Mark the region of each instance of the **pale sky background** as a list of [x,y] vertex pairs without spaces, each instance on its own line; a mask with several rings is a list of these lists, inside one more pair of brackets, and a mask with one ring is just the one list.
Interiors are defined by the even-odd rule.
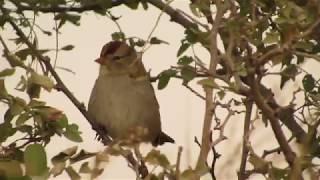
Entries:
[[[57,69],[64,82],[79,100],[87,104],[95,80],[98,74],[98,65],[93,61],[99,56],[101,48],[105,43],[111,40],[111,33],[117,30],[115,24],[107,18],[91,13],[83,13],[80,27],[69,24],[61,29],[62,34],[59,35],[59,43],[60,47],[70,44],[76,45],[73,51],[59,52],[58,65],[73,70],[76,75]],[[194,141],[194,135],[201,139],[201,132],[204,113],[204,102],[182,86],[180,80],[171,80],[167,88],[159,91],[153,83],[159,103],[163,130],[176,139],[176,144],[168,144],[157,148],[167,155],[172,164],[175,164],[178,146],[183,146],[182,163],[182,169],[195,166],[199,150]],[[47,101],[49,105],[64,111],[70,122],[78,124],[82,132],[83,142],[79,144],[71,142],[62,137],[55,137],[47,147],[48,159],[62,150],[76,145],[88,151],[101,151],[105,148],[95,140],[95,133],[79,111],[74,106],[64,94],[53,90],[51,93],[43,92],[40,100]],[[170,43],[170,45],[155,45],[145,53],[143,59],[147,69],[151,69],[151,74],[155,75],[177,63],[176,53],[184,36],[184,29],[179,25],[170,21],[169,17],[165,13],[161,19],[159,25],[153,35]],[[243,120],[243,115],[233,117],[230,121],[225,133],[229,139],[219,144],[216,149],[222,155],[215,166],[218,179],[236,179],[240,161]],[[143,10],[133,11],[123,6],[117,7],[111,10],[115,16],[122,16],[119,22],[126,35],[146,38],[153,27],[160,12],[159,10],[150,5],[148,12]],[[135,175],[122,157],[113,157],[105,167],[104,174],[97,179],[134,179]],[[265,131],[254,131],[252,135],[252,143],[259,155],[263,149],[275,147],[271,141],[273,134],[269,129]],[[41,15],[37,20],[38,24],[46,30],[51,30],[54,26],[53,15]],[[39,48],[55,48],[55,36],[48,37],[39,34]],[[271,87],[280,93],[277,98],[281,104],[287,104],[290,92],[287,88],[285,93],[279,91],[278,84],[269,83]],[[6,79],[7,88],[11,91],[16,86],[19,76]],[[171,5],[190,13],[187,2],[175,1]],[[16,37],[10,28],[0,34],[6,39]],[[0,70],[10,67],[4,58],[0,57]],[[200,57],[207,62],[208,53],[202,50],[197,50]],[[192,82],[193,87],[203,94],[201,87]],[[6,108],[0,103],[0,113],[1,117]],[[265,82],[279,81],[281,79],[269,78]],[[319,65],[315,63],[309,63],[312,67],[316,70]],[[64,174],[55,179],[70,179]],[[149,151],[152,147],[145,144],[144,151]],[[218,117],[223,117],[226,113],[221,111]],[[11,42],[10,49],[15,51],[15,47]],[[258,122],[256,128],[264,126]],[[54,59],[54,54],[50,54],[50,58]],[[319,74],[314,74],[317,79]],[[301,76],[297,80],[301,82]],[[260,178],[252,176],[252,179]],[[208,176],[202,179],[210,179]],[[19,96],[23,94],[16,92]],[[274,159],[279,158],[275,155]]]

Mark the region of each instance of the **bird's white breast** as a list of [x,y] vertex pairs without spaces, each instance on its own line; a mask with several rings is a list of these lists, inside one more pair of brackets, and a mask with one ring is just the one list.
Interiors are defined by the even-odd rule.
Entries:
[[148,79],[138,79],[138,80],[131,78],[127,75],[110,76],[104,75],[100,75],[96,81],[90,99],[88,109],[89,112],[97,122],[105,127],[111,137],[116,138],[120,138],[125,135],[127,131],[135,127],[141,126],[147,129],[148,134],[145,138],[145,141],[151,141],[158,135],[161,130],[159,108],[153,89]]

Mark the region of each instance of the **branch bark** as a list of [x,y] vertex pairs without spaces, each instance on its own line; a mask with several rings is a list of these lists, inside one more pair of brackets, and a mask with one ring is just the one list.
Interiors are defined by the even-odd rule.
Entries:
[[[203,126],[202,131],[202,137],[200,153],[198,159],[196,166],[196,169],[200,169],[205,166],[206,161],[209,153],[211,149],[211,142],[210,144],[211,136],[211,129],[213,114],[216,106],[217,105],[213,103],[213,88],[207,87],[204,88],[205,92],[205,99],[206,97],[205,104],[206,108],[205,109],[205,114]],[[217,39],[219,28],[224,12],[222,5],[222,2],[218,0],[216,3],[217,9],[216,15],[211,32],[210,60],[209,71],[209,72],[214,75],[216,74],[216,68],[219,62],[219,54],[217,42]],[[211,80],[214,81],[214,77],[210,77]]]
[[292,150],[287,141],[280,124],[278,119],[277,114],[266,102],[267,102],[259,90],[259,85],[258,81],[254,76],[256,75],[252,73],[249,76],[250,85],[252,92],[253,98],[255,102],[255,103],[265,116],[268,118],[276,138],[284,155],[286,160],[289,164],[291,167],[294,163],[294,161],[296,157],[295,153]]
[[240,168],[238,175],[238,179],[240,180],[244,180],[247,178],[246,173],[246,164],[249,151],[247,144],[249,139],[249,135],[251,116],[252,112],[253,102],[251,99],[251,97],[250,97],[246,99],[244,103],[246,107],[246,111],[244,123],[243,133],[242,152]]

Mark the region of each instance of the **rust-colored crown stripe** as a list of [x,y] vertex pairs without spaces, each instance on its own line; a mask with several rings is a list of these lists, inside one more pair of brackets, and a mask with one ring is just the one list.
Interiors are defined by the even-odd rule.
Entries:
[[124,42],[118,41],[112,41],[108,43],[104,46],[104,47],[101,54],[101,57],[105,56],[109,54],[113,54],[121,45]]

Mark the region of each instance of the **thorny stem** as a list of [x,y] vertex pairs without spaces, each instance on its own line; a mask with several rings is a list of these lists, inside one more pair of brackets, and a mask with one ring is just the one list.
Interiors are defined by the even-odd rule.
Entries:
[[246,111],[244,123],[243,133],[242,152],[240,168],[238,175],[238,179],[240,180],[244,180],[247,178],[246,175],[246,166],[247,158],[249,151],[247,144],[248,144],[249,138],[250,123],[252,111],[253,103],[254,102],[250,99],[248,97],[245,101]]
[[[202,132],[202,140],[200,153],[198,159],[196,166],[196,169],[200,169],[204,166],[208,156],[209,151],[211,150],[210,137],[213,113],[216,106],[213,102],[213,89],[209,87],[207,87],[203,90],[205,90],[205,99],[206,97],[205,106],[206,106],[205,110],[205,114]],[[211,40],[210,55],[210,59],[209,72],[212,74],[216,74],[216,67],[219,61],[219,56],[218,52],[217,39],[219,27],[224,13],[224,11],[222,8],[222,2],[219,0],[217,1],[216,2],[217,10],[215,20],[213,24],[213,26],[211,30]],[[211,76],[211,80],[214,81],[214,80]]]

